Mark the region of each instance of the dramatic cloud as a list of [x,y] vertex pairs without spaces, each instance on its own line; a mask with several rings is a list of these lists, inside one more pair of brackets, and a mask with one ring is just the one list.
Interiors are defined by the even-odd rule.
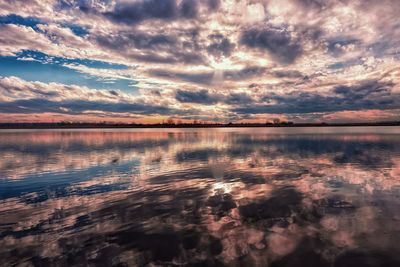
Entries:
[[99,113],[114,115],[118,116],[118,114],[125,116],[128,113],[139,115],[176,115],[191,114],[190,111],[183,112],[179,110],[149,103],[143,98],[136,98],[119,91],[111,90],[107,91],[103,90],[97,90],[76,86],[68,86],[54,83],[50,84],[46,84],[38,82],[27,82],[14,77],[9,78],[4,78],[0,80],[0,113],[7,114],[28,114],[55,113],[73,115]]
[[210,94],[207,90],[203,89],[203,90],[195,92],[180,90],[177,91],[176,95],[176,99],[181,102],[188,103],[196,103],[200,104],[209,105],[220,103],[231,104],[231,105],[240,104],[248,104],[253,102],[253,99],[248,94],[244,93],[231,93],[227,95],[217,94]]
[[63,119],[86,120],[90,114],[92,120],[122,120],[161,121],[169,118],[234,121],[264,121],[276,118],[300,121],[354,121],[351,116],[361,120],[400,120],[399,108],[400,80],[400,31],[398,20],[400,9],[397,0],[268,0],[111,0],[36,0],[32,1],[0,1],[0,87],[0,112],[10,120],[37,121],[44,118]]
[[301,55],[302,51],[301,44],[291,36],[290,32],[284,29],[267,28],[269,29],[251,29],[244,32],[241,38],[241,43],[251,48],[255,48],[264,49],[268,51],[274,59],[281,63],[286,64],[292,63]]
[[230,56],[235,46],[235,45],[231,43],[229,39],[220,34],[213,34],[209,36],[209,37],[211,41],[210,45],[207,46],[207,50],[210,54],[215,56],[219,58],[223,56]]
[[184,19],[193,19],[197,18],[199,11],[201,5],[206,4],[212,10],[218,8],[218,1],[211,1],[185,0],[178,1],[176,0],[140,0],[136,1],[120,1],[116,3],[113,10],[104,14],[114,21],[128,24],[137,23],[146,20],[153,19],[170,20],[183,18]]
[[18,100],[11,102],[6,102],[0,103],[0,113],[26,113],[31,114],[44,112],[59,113],[65,113],[74,115],[96,111],[105,112],[123,113],[148,114],[160,114],[164,115],[169,114],[176,114],[176,111],[165,107],[155,106],[138,103],[116,103],[92,101],[76,100],[56,101],[52,101],[44,99],[29,99],[25,100]]
[[[170,19],[174,18],[178,16],[179,12],[176,0],[142,0],[144,1],[127,2],[118,2],[113,11],[105,14],[117,22],[130,23],[134,23],[139,22],[143,20],[150,19]],[[190,7],[190,3],[183,3],[182,13],[189,13],[191,9],[195,8],[194,6]]]
[[366,81],[356,85],[350,86],[338,86],[326,95],[316,93],[302,92],[291,92],[284,95],[271,94],[264,96],[262,105],[254,105],[237,108],[233,111],[243,113],[255,113],[253,114],[266,113],[286,114],[295,113],[308,113],[327,112],[347,110],[392,109],[400,109],[400,93],[391,91],[394,85],[390,83],[375,81]]

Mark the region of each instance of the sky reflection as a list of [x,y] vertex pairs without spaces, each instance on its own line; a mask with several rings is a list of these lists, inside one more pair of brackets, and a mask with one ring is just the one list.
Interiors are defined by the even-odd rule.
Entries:
[[153,264],[167,265],[274,266],[398,266],[400,262],[398,242],[400,237],[400,201],[398,197],[400,186],[400,129],[394,128],[317,129],[229,129],[176,129],[60,131],[42,131],[0,132],[0,141],[0,265],[88,265],[131,266]]

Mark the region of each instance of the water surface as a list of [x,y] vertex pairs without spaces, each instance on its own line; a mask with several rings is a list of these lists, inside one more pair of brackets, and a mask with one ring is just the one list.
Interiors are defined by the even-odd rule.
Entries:
[[0,266],[155,266],[354,266],[400,266],[400,127],[320,128],[178,129],[157,129],[129,130],[119,129],[63,130],[4,130],[0,133]]

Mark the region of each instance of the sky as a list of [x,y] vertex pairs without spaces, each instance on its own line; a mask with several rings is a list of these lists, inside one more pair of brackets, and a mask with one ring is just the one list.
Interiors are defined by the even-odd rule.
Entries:
[[400,120],[400,0],[130,0],[0,0],[0,122],[55,122],[62,121],[89,122],[158,123],[172,118],[183,122],[196,120],[211,122],[264,122],[276,119],[298,122],[351,122]]

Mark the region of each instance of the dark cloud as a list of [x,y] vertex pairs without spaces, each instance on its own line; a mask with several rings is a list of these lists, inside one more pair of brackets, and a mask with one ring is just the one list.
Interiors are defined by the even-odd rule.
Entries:
[[108,17],[114,21],[124,23],[136,23],[148,19],[170,19],[175,18],[178,14],[178,8],[176,0],[141,0],[143,1],[127,2],[117,2],[113,11],[105,14]]
[[14,113],[27,114],[51,112],[76,115],[81,114],[86,111],[97,111],[121,113],[131,112],[137,114],[141,114],[145,115],[150,114],[179,114],[182,112],[170,108],[140,103],[118,103],[94,101],[80,100],[54,101],[43,99],[28,99],[26,100],[18,100],[11,102],[4,102],[0,103],[0,112],[5,113]]
[[241,39],[241,44],[251,48],[256,48],[268,51],[273,58],[277,61],[282,64],[289,64],[294,62],[297,58],[301,56],[302,52],[302,47],[299,40],[294,39],[288,31],[284,29],[272,28],[265,29],[251,29],[243,32]]
[[176,94],[176,99],[181,102],[188,103],[197,103],[201,104],[210,105],[218,103],[223,103],[232,105],[241,104],[248,104],[253,102],[251,96],[245,93],[230,93],[229,95],[215,94],[211,94],[205,89],[198,91],[190,91],[178,90]]
[[306,77],[300,72],[295,70],[278,70],[280,71],[276,71],[273,73],[276,77],[281,78],[302,78]]
[[110,90],[109,92],[113,95],[115,96],[119,96],[119,93],[118,92],[114,90]]
[[160,49],[164,48],[168,48],[177,44],[176,37],[171,35],[157,34],[154,35],[142,32],[137,32],[131,33],[121,32],[114,35],[100,35],[96,37],[97,42],[102,46],[114,49],[125,49],[134,48],[148,50]]
[[220,96],[212,95],[206,90],[204,88],[203,90],[195,91],[190,91],[178,90],[176,93],[176,98],[179,102],[188,103],[195,103],[207,105],[211,105],[216,103],[220,101],[221,100]]
[[209,54],[213,55],[217,58],[219,58],[223,56],[230,56],[235,47],[234,43],[229,42],[231,41],[223,35],[219,34],[213,34],[209,36],[211,43],[211,44],[207,46],[207,50]]
[[117,2],[113,11],[104,13],[104,15],[113,21],[118,23],[133,24],[141,22],[150,19],[171,20],[184,18],[185,19],[190,19],[197,18],[200,10],[200,5],[205,3],[209,10],[216,10],[219,6],[219,1],[215,0],[202,1],[194,0],[184,0],[180,1],[174,0],[139,0],[141,1],[127,2]]
[[180,9],[182,16],[188,18],[193,18],[197,17],[198,13],[198,1],[196,0],[183,0],[181,4]]
[[246,93],[230,93],[232,94],[228,95],[225,101],[226,103],[231,104],[248,104],[254,102],[254,100],[251,96]]
[[183,73],[173,72],[159,69],[156,69],[149,71],[149,74],[153,76],[175,80],[180,80],[184,81],[198,84],[207,85],[211,84],[214,74],[213,72],[195,73]]
[[220,0],[208,0],[208,5],[210,9],[214,10],[219,8],[220,6]]
[[[330,6],[332,1],[330,0],[294,0],[295,3],[302,7],[306,9],[311,9],[320,10],[325,9]],[[346,2],[341,0],[340,0],[340,2]]]
[[243,80],[260,75],[264,74],[267,70],[267,69],[263,67],[253,66],[249,66],[237,71],[225,71],[224,74],[223,73],[225,79],[230,80]]
[[155,63],[172,64],[176,63],[193,64],[199,64],[203,63],[203,59],[200,55],[196,54],[188,53],[175,53],[177,54],[163,56],[156,53],[139,54],[133,53],[128,53],[126,56],[129,58],[137,59],[135,60],[151,63]]
[[356,104],[361,101],[365,105],[371,105],[376,106],[377,104],[383,106],[393,104],[395,100],[400,100],[393,97],[400,96],[391,93],[391,88],[395,85],[389,82],[385,83],[374,80],[371,81],[367,81],[359,85],[353,86],[339,86],[335,87],[334,92],[336,95],[343,98],[344,103],[351,105],[352,103]]
[[261,100],[265,101],[261,104],[255,104],[234,108],[233,111],[243,114],[253,114],[268,113],[283,114],[302,113],[325,112],[343,111],[348,110],[381,109],[396,109],[400,108],[400,94],[391,91],[394,84],[390,82],[383,82],[375,80],[367,81],[360,84],[352,86],[336,86],[329,95],[322,95],[317,93],[296,91],[283,95],[273,94],[267,95]]
[[101,47],[109,49],[125,57],[152,63],[162,63],[171,64],[175,63],[192,64],[200,64],[205,62],[202,54],[198,53],[198,45],[194,39],[190,38],[189,41],[181,42],[179,36],[172,34],[151,34],[139,31],[135,31],[133,32],[121,32],[111,35],[98,35],[95,40]]
[[156,96],[160,97],[161,95],[161,94],[160,90],[151,90],[150,93],[151,94],[155,96]]
[[345,53],[345,50],[346,46],[351,45],[357,45],[361,44],[361,41],[355,38],[350,37],[346,37],[342,36],[343,37],[332,38],[328,40],[327,40],[326,44],[327,46],[328,52],[334,56],[339,56],[344,53]]

